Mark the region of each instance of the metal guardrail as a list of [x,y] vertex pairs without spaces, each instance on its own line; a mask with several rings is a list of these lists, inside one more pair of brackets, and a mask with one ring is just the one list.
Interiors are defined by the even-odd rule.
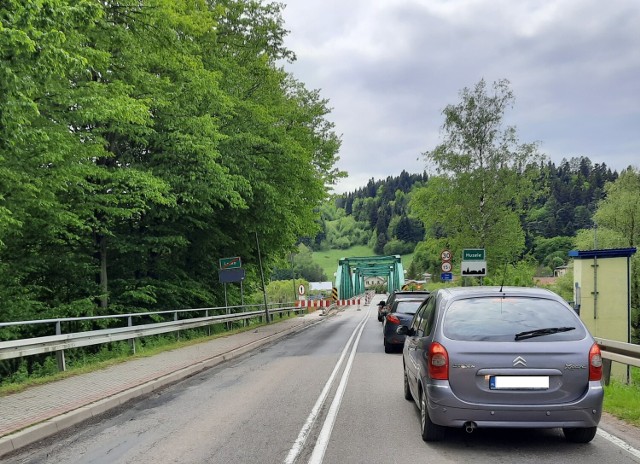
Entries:
[[[209,311],[229,311],[233,309],[244,309],[252,306],[204,308],[111,315],[53,319],[0,323],[0,328],[13,326],[41,324],[55,324],[56,335],[6,341],[0,341],[0,360],[5,360],[46,353],[57,353],[59,370],[65,370],[64,349],[75,348],[125,340],[130,340],[135,354],[135,339],[142,337],[231,322],[244,321],[254,318],[264,319],[265,311],[259,310],[210,316]],[[603,375],[605,384],[609,384],[612,361],[640,368],[640,345],[594,337],[601,349],[604,365]],[[61,334],[62,323],[120,318],[126,318],[129,326],[125,327]],[[133,318],[164,314],[174,314],[174,321],[133,325]],[[286,306],[268,309],[270,314],[297,313],[308,311],[306,307]],[[192,318],[181,320],[177,319],[180,313],[206,312],[204,317]],[[371,295],[367,295],[367,304]]]
[[[266,317],[264,309],[259,310],[209,316],[209,311],[228,311],[232,308],[223,307],[221,308],[205,308],[112,315],[54,319],[0,323],[0,327],[21,326],[39,324],[55,324],[56,330],[56,335],[5,341],[0,341],[0,360],[12,359],[39,354],[56,353],[60,370],[66,370],[63,350],[125,340],[130,340],[135,354],[135,339],[142,337],[225,323],[229,323],[257,318],[262,320]],[[128,326],[124,327],[77,332],[65,334],[61,333],[62,323],[108,319],[122,319],[127,318]],[[133,325],[133,318],[163,314],[174,314],[174,321]],[[308,308],[301,308],[293,306],[269,308],[270,319],[273,314],[296,313],[306,312]],[[206,312],[204,317],[191,318],[179,320],[178,313]],[[248,307],[233,307],[243,309]]]
[[640,367],[640,345],[594,337],[601,350],[603,361],[603,378],[606,385],[608,385],[610,381],[611,365],[612,362],[617,362],[629,366]]

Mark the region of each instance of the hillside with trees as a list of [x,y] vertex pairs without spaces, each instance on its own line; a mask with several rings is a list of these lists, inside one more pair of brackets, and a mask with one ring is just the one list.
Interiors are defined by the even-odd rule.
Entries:
[[[410,174],[403,171],[400,176],[377,180],[371,179],[365,187],[333,198],[320,207],[320,233],[312,239],[304,239],[304,243],[313,250],[334,249],[347,249],[355,245],[367,245],[379,255],[416,253],[409,274],[414,279],[426,272],[438,274],[441,239],[451,237],[444,225],[446,218],[437,215],[437,211],[454,210],[461,202],[460,198],[443,200],[440,206],[430,206],[423,212],[424,221],[419,219],[421,212],[419,202],[429,195],[427,185],[436,192],[433,197],[441,197],[444,191],[438,183],[451,181],[436,175],[430,179],[426,174]],[[516,217],[511,219],[521,230],[520,247],[511,260],[533,258],[539,267],[539,275],[550,275],[553,268],[566,264],[568,251],[576,246],[576,234],[583,229],[593,229],[595,211],[605,196],[607,184],[615,182],[619,174],[603,164],[594,164],[585,156],[562,161],[559,166],[550,161],[539,161],[529,167],[529,191],[521,198],[521,206]],[[458,212],[450,222],[466,217]],[[524,193],[522,185],[518,182],[519,193]],[[411,206],[411,198],[417,198]]]

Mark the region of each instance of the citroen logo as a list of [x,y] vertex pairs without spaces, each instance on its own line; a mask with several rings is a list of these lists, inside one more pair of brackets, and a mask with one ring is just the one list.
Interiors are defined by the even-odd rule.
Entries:
[[526,361],[523,357],[519,356],[513,360],[513,366],[515,367],[519,366],[526,367]]

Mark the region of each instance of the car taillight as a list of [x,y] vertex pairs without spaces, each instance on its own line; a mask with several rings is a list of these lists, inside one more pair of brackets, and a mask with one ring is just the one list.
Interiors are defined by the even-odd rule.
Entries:
[[388,322],[400,325],[401,323],[398,317],[393,314],[390,314],[386,316]]
[[448,380],[448,370],[449,360],[447,350],[440,344],[435,342],[430,345],[428,352],[428,369],[430,377],[437,380]]
[[600,381],[602,378],[602,360],[601,351],[598,345],[594,343],[591,348],[589,354],[589,381]]

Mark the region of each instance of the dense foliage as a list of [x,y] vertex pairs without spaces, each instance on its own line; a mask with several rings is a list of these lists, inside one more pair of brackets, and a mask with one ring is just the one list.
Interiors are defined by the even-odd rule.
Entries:
[[328,188],[343,174],[335,169],[340,141],[327,118],[327,102],[277,65],[295,56],[285,48],[281,4],[244,0],[147,0],[134,2],[117,0],[7,0],[0,5],[0,295],[2,321],[85,315],[108,312],[210,306],[225,302],[217,274],[219,258],[239,255],[247,272],[246,286],[259,286],[258,245],[267,271],[293,249],[299,237],[315,235],[317,208],[326,197]]
[[[576,246],[575,237],[580,230],[593,228],[593,216],[605,196],[607,184],[613,184],[618,177],[618,173],[601,164],[593,165],[587,157],[580,157],[562,161],[558,166],[549,160],[531,166],[531,191],[528,198],[524,199],[518,219],[524,238],[524,247],[515,260],[531,255],[539,267],[539,275],[550,275],[553,268],[567,263],[567,252]],[[373,235],[377,237],[380,233],[376,228],[379,213],[397,204],[394,200],[384,200],[382,196],[389,196],[404,177],[411,180],[403,184],[403,190],[398,189],[391,197],[411,198],[420,189],[430,182],[426,175],[411,175],[403,173],[398,177],[389,177],[385,180],[370,180],[367,187],[339,196],[321,207],[323,230],[311,243],[317,249],[321,249],[321,243],[330,248],[341,248],[340,243],[368,243]],[[437,241],[430,248],[424,240],[430,237],[441,238],[445,236],[444,229],[437,223],[426,230],[410,206],[404,202],[402,208],[391,208],[392,213],[388,222],[396,227],[383,229],[387,241],[408,244],[415,253],[410,272],[410,277],[418,277],[425,272],[437,274],[440,265],[439,254],[444,244]],[[370,238],[365,242],[361,241],[363,236]],[[359,227],[344,227],[349,224],[353,224]],[[350,207],[352,214],[346,213]]]
[[[462,248],[485,248],[492,270],[512,265],[525,259],[537,268],[538,275],[551,275],[554,268],[567,264],[569,250],[575,247],[575,237],[579,230],[593,228],[595,213],[601,201],[605,199],[607,188],[617,180],[619,174],[603,164],[592,164],[588,158],[580,157],[564,160],[557,166],[538,153],[536,144],[519,143],[515,128],[503,125],[505,112],[513,105],[514,97],[506,80],[498,81],[489,87],[482,79],[474,88],[461,90],[461,102],[444,108],[443,142],[425,154],[427,162],[434,168],[434,175],[413,175],[403,172],[399,177],[378,181],[371,180],[366,187],[337,198],[333,210],[326,206],[321,210],[324,220],[321,234],[316,239],[316,247],[325,241],[333,248],[343,248],[342,244],[362,243],[361,236],[370,235],[369,244],[377,254],[402,254],[415,252],[408,271],[409,277],[420,278],[425,272],[437,277],[440,273],[440,251],[445,248],[451,249],[457,257]],[[330,227],[335,224],[358,224],[360,229],[341,227]]]
[[[370,179],[366,186],[355,191],[336,197],[333,214],[327,214],[327,206],[322,211],[322,239],[327,242],[319,241],[319,247],[344,248],[360,244],[369,244],[377,254],[391,255],[410,253],[424,237],[424,226],[419,220],[409,215],[409,203],[413,189],[424,184],[428,178],[426,174],[410,174],[403,170],[399,176],[395,177],[390,176],[383,180]],[[337,222],[336,231],[332,235],[332,225]],[[343,224],[351,225],[346,228]],[[357,231],[357,235],[351,231]]]

